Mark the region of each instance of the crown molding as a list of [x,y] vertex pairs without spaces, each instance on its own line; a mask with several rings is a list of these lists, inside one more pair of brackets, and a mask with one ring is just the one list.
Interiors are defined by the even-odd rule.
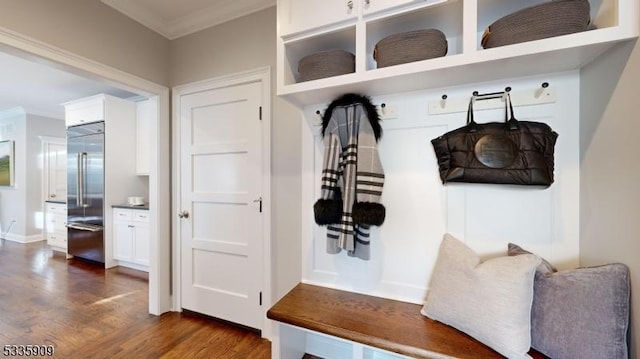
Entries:
[[256,0],[249,4],[243,1],[231,0],[223,0],[218,3],[191,13],[187,15],[171,20],[164,19],[156,13],[134,1],[128,0],[101,0],[102,2],[147,27],[168,39],[173,40],[234,19],[257,12],[276,5],[276,0]]
[[176,19],[168,23],[167,32],[170,36],[169,39],[171,40],[197,32],[213,26],[221,24],[265,9],[276,5],[276,0],[256,0],[251,4],[241,1],[228,0],[199,11]]
[[168,23],[154,12],[134,1],[126,0],[100,0],[105,4],[147,27],[152,30],[167,38],[170,38],[168,33],[166,31]]

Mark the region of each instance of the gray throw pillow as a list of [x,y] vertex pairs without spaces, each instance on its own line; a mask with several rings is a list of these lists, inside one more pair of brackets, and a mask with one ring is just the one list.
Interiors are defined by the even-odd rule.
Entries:
[[[537,272],[544,274],[555,272],[558,270],[549,262],[545,259],[541,257],[541,262],[537,268]],[[533,254],[517,245],[512,243],[508,243],[508,252],[510,256],[513,256],[523,254]]]
[[[531,316],[531,346],[552,359],[628,359],[627,333],[629,324],[630,277],[627,265],[615,263],[596,267],[589,267],[555,272],[538,270],[535,277],[533,303]],[[523,250],[513,250],[509,246],[509,255],[521,254]]]

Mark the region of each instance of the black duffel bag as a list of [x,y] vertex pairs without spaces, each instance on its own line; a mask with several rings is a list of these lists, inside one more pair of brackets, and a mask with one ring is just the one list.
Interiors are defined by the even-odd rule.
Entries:
[[558,135],[545,123],[515,120],[510,97],[507,92],[505,98],[505,121],[479,124],[474,121],[473,106],[476,96],[471,97],[468,109],[466,126],[451,131],[431,141],[438,161],[440,176],[443,183],[454,182],[533,185],[550,186],[554,180],[554,148]]

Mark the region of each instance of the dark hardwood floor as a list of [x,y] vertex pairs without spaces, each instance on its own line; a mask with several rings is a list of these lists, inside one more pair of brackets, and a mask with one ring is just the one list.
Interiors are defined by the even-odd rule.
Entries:
[[105,270],[79,260],[66,260],[63,255],[54,253],[42,242],[27,244],[19,244],[0,239],[0,348],[7,344],[28,345],[54,345],[56,358],[266,358],[270,358],[270,342],[261,338],[257,333],[192,313],[167,313],[159,317],[148,314],[148,278],[146,273],[121,267]]

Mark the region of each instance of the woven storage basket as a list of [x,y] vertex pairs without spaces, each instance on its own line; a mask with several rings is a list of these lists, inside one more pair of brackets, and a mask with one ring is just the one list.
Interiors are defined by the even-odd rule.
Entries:
[[482,44],[483,48],[489,48],[569,34],[587,30],[590,20],[590,3],[586,0],[554,0],[549,2],[529,7],[506,16],[496,21],[487,28],[482,38]]
[[308,81],[355,72],[355,57],[352,53],[342,50],[329,50],[316,53],[306,56],[299,61],[298,66],[298,71],[300,75],[300,82]]
[[436,29],[430,29],[426,30],[418,30],[400,33],[388,36],[379,41],[375,47],[373,56],[377,63],[377,67],[380,68],[405,63],[439,57],[446,55],[448,48],[448,44],[445,35],[440,31]]

